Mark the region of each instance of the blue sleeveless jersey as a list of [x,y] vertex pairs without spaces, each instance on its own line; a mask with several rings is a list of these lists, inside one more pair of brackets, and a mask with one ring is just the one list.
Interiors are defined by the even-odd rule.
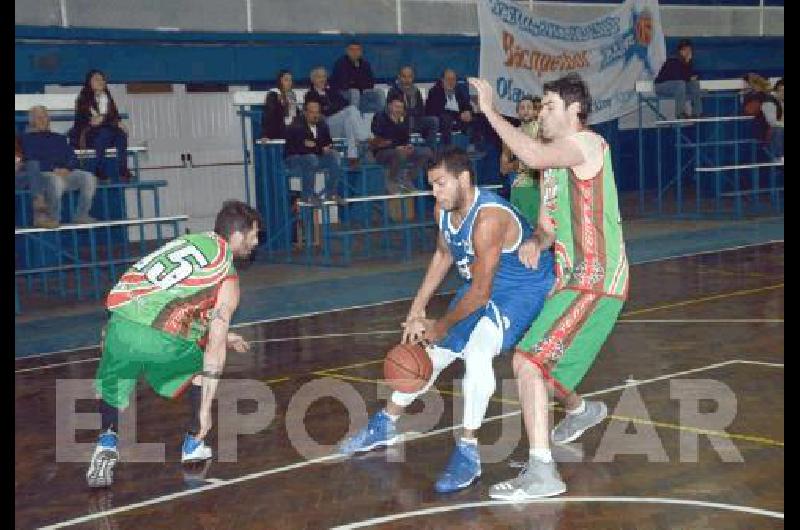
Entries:
[[551,250],[542,251],[536,270],[529,269],[520,262],[518,250],[522,241],[531,237],[533,230],[522,214],[512,205],[493,192],[476,188],[475,199],[467,215],[458,228],[453,225],[450,212],[440,210],[439,227],[459,272],[465,283],[457,292],[450,304],[451,311],[469,289],[472,279],[471,268],[476,258],[472,243],[472,232],[475,219],[482,208],[501,208],[513,216],[519,228],[520,235],[512,248],[502,250],[499,264],[495,272],[490,300],[486,307],[482,308],[453,326],[446,337],[436,344],[457,353],[463,349],[479,319],[485,316],[493,321],[502,332],[502,349],[506,351],[514,347],[539,313],[550,290],[555,282],[555,264]]
[[521,243],[532,236],[533,230],[522,214],[512,205],[493,192],[476,188],[475,199],[468,213],[458,228],[454,227],[451,218],[451,213],[443,210],[440,211],[439,228],[448,246],[460,275],[467,282],[471,281],[471,268],[476,258],[472,245],[472,232],[475,219],[482,208],[490,207],[503,209],[513,216],[520,229],[520,236],[511,249],[503,249],[493,283],[493,291],[504,291],[510,289],[525,289],[543,281],[548,282],[549,276],[545,271],[554,268],[551,251],[542,252],[538,268],[534,270],[529,269],[523,265],[519,258],[518,249]]

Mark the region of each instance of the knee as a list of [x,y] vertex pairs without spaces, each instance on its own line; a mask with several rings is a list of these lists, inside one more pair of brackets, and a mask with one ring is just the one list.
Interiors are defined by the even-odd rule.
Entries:
[[541,377],[541,372],[538,366],[533,363],[528,357],[527,355],[520,352],[515,352],[513,359],[513,368],[514,374],[518,381],[534,379]]
[[96,188],[97,183],[96,176],[89,172],[80,170],[75,171],[80,175],[81,179],[81,185],[82,189],[89,193],[93,194]]
[[680,82],[675,85],[675,94],[678,95],[685,95],[687,91],[687,83],[685,82]]
[[484,363],[471,363],[467,360],[464,381],[464,388],[475,394],[478,397],[487,398],[494,394],[496,387],[495,375],[490,362],[487,367]]

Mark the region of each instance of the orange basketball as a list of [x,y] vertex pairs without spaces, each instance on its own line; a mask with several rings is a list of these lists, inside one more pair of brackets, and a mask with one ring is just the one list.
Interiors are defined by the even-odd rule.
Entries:
[[393,389],[400,392],[411,393],[421,390],[431,377],[433,368],[431,360],[424,347],[418,344],[398,344],[389,351],[384,362],[384,378]]

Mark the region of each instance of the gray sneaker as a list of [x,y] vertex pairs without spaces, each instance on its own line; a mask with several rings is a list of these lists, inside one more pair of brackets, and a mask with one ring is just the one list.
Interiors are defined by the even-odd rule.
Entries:
[[586,408],[584,412],[578,415],[566,414],[565,416],[552,431],[552,439],[555,444],[566,444],[575,440],[579,437],[588,429],[600,423],[608,415],[607,406],[602,401],[591,401],[585,400]]
[[516,478],[496,484],[489,489],[489,496],[494,499],[517,501],[536,498],[555,496],[565,492],[566,487],[557,470],[555,461],[548,463],[543,462],[535,458],[530,458],[526,466]]

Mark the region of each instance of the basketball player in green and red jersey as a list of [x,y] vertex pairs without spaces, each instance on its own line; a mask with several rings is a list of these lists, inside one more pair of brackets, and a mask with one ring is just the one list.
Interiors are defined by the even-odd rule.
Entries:
[[233,258],[247,258],[257,244],[261,219],[253,208],[240,201],[226,201],[216,218],[214,231],[180,236],[137,262],[121,278],[108,295],[106,303],[110,316],[105,332],[102,355],[95,382],[100,401],[102,430],[87,473],[89,487],[107,487],[113,483],[113,469],[119,457],[117,446],[118,412],[129,405],[129,397],[141,375],[160,396],[174,399],[188,389],[193,419],[182,445],[182,462],[211,459],[211,449],[202,441],[211,428],[211,406],[225,362],[227,346],[244,353],[250,346],[242,337],[228,331],[230,320],[239,303],[239,284]]
[[518,345],[513,362],[530,450],[528,465],[518,477],[495,485],[490,490],[490,497],[513,500],[558,495],[566,490],[551,456],[548,426],[548,388],[564,405],[568,414],[552,431],[552,442],[559,444],[569,443],[608,416],[604,402],[583,400],[573,391],[590,367],[617,320],[628,293],[629,271],[621,227],[617,193],[609,147],[603,138],[585,127],[592,102],[587,86],[578,74],[572,73],[544,86],[540,120],[542,140],[534,140],[514,128],[494,110],[491,84],[479,79],[469,80],[478,91],[480,107],[498,134],[512,152],[530,168],[543,170],[539,219],[533,238],[528,239],[520,250],[520,259],[530,267],[537,267],[540,253],[553,246],[556,259],[556,285],[538,317]]

